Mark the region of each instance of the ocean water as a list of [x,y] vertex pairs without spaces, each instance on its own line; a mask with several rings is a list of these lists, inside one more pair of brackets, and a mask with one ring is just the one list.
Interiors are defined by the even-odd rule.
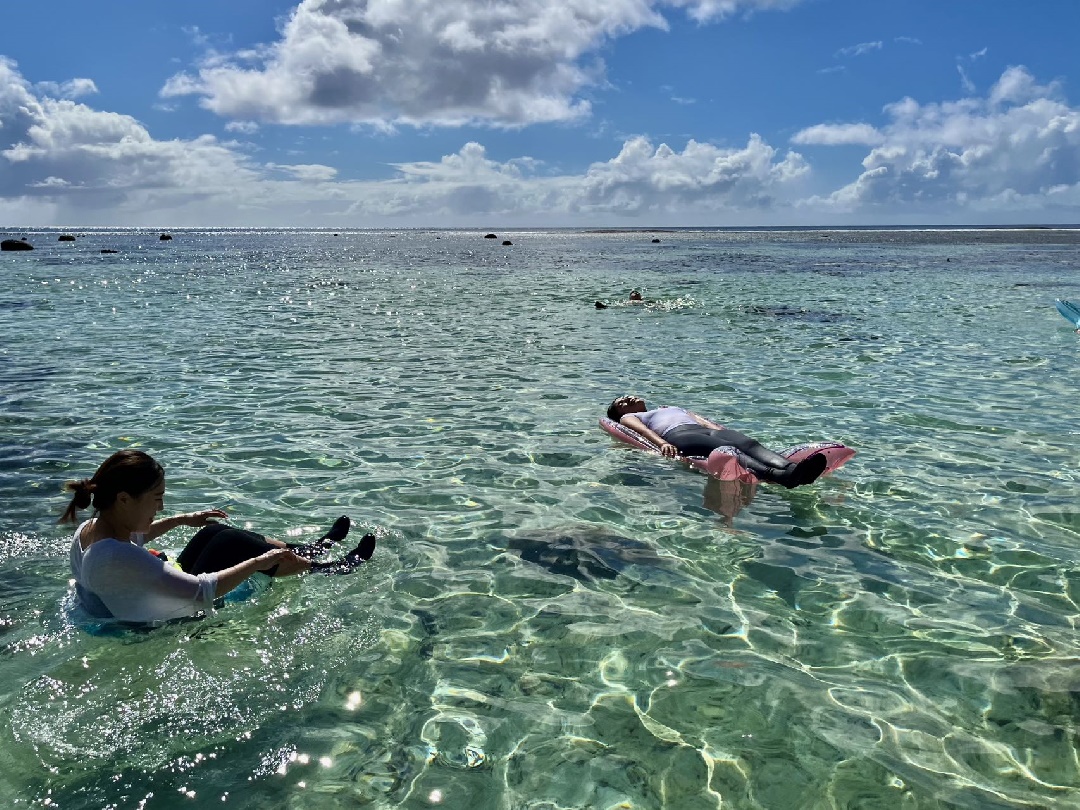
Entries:
[[[0,806],[66,808],[754,808],[1072,808],[1080,804],[1080,442],[1076,412],[1080,338],[1054,310],[1054,298],[1080,298],[1080,230],[576,232],[368,231],[171,231],[78,231],[75,243],[57,243],[58,231],[21,231],[38,249],[0,256]],[[96,636],[72,621],[62,485],[125,446],[151,451],[167,469],[166,513],[224,506],[235,523],[278,537],[313,538],[342,513],[381,536],[376,556],[354,576],[285,578],[206,618],[142,633]],[[625,392],[694,409],[778,448],[817,438],[844,441],[859,454],[834,475],[799,490],[720,484],[680,465],[615,444],[596,424],[607,402]],[[179,529],[157,543],[175,551],[187,538]],[[650,304],[618,305],[635,286]]]

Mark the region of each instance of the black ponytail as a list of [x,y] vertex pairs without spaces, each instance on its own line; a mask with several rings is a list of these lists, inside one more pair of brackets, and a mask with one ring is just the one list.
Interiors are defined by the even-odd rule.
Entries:
[[64,488],[74,494],[59,523],[77,523],[77,512],[92,505],[97,512],[110,508],[115,502],[117,495],[122,492],[138,497],[158,484],[164,478],[164,471],[160,464],[145,452],[130,449],[116,452],[101,465],[92,478],[68,482]]

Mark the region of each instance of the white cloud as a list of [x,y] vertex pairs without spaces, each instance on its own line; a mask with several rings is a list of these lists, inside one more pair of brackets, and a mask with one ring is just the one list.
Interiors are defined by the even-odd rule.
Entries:
[[41,82],[34,86],[38,92],[55,97],[73,99],[81,96],[95,94],[99,92],[97,87],[93,80],[85,78],[77,78],[62,83],[52,82]]
[[1032,75],[1022,67],[1009,67],[991,90],[990,99],[991,104],[996,106],[1004,104],[1023,104],[1034,100],[1057,97],[1060,92],[1060,87],[1056,82],[1043,86],[1038,85]]
[[261,129],[257,123],[249,121],[230,121],[225,126],[225,130],[229,132],[234,132],[251,135],[257,132]]
[[514,162],[500,164],[487,158],[485,149],[481,144],[470,142],[464,146],[459,153],[443,157],[439,162],[420,162],[395,164],[395,168],[399,171],[404,179],[417,181],[474,184],[480,182],[488,184],[499,183],[507,179],[517,181],[522,177],[522,170],[534,167],[534,163],[519,164]]
[[493,218],[555,224],[610,223],[646,217],[651,224],[714,224],[721,213],[727,218],[751,211],[750,217],[789,205],[809,168],[798,154],[790,153],[777,161],[776,150],[752,135],[745,148],[726,149],[690,141],[680,153],[663,144],[655,146],[643,136],[628,140],[614,159],[593,164],[583,175],[544,175],[542,165],[528,159],[499,163],[488,158],[484,147],[474,142],[436,162],[395,164],[399,178],[372,186],[351,206],[349,214],[371,217],[419,217],[426,221],[457,223],[488,222]]
[[802,130],[794,135],[791,139],[793,143],[801,145],[866,145],[871,146],[881,143],[884,138],[878,130],[868,124],[860,123],[858,124],[818,124]]
[[644,137],[633,138],[625,143],[619,155],[608,162],[591,165],[584,178],[579,199],[572,202],[577,209],[635,215],[682,210],[767,209],[783,201],[799,179],[810,170],[800,154],[789,152],[782,160],[776,161],[776,151],[755,134],[743,149],[726,149],[690,141],[680,154],[664,144],[656,148]]
[[298,180],[308,182],[320,182],[331,181],[336,177],[338,172],[335,168],[323,165],[313,164],[299,164],[287,165],[270,163],[265,165],[268,170],[283,173]]
[[36,182],[29,184],[33,187],[40,188],[66,188],[70,186],[69,182],[60,178],[50,176],[41,181]]
[[808,127],[792,138],[793,144],[865,146],[868,150],[857,181],[803,200],[809,182],[823,183],[800,154],[776,149],[756,134],[732,148],[690,140],[680,149],[639,136],[626,139],[615,155],[580,172],[561,172],[528,157],[495,160],[475,141],[437,160],[400,162],[386,167],[385,179],[341,180],[336,167],[303,162],[260,164],[246,153],[250,146],[207,137],[159,141],[136,119],[41,94],[19,74],[14,63],[0,57],[0,216],[19,224],[94,225],[443,226],[623,224],[690,225],[718,224],[783,224],[799,220],[820,223],[855,218],[878,222],[911,212],[924,222],[947,216],[962,221],[997,212],[1061,212],[1056,221],[1074,221],[1080,208],[1080,113],[1066,102],[1056,84],[1041,85],[1022,67],[1007,69],[986,96],[926,105],[908,97],[885,107],[885,124],[835,123]]
[[1011,209],[1021,210],[1058,205],[1075,205],[1080,187],[1080,112],[1059,98],[1057,85],[1039,85],[1026,69],[1014,66],[1005,71],[985,98],[966,98],[952,102],[925,105],[908,98],[884,108],[891,121],[877,130],[882,138],[861,163],[864,170],[856,181],[828,196],[828,203],[841,210],[922,210],[929,214],[944,211]]
[[787,10],[798,4],[802,0],[669,0],[670,5],[678,7],[685,7],[691,18],[699,22],[705,22],[722,19],[735,15],[741,12],[747,14],[757,11],[780,10]]
[[18,71],[15,62],[0,55],[0,121],[4,122],[0,129],[0,149],[14,144],[35,122],[43,116],[42,106],[32,91],[29,84]]
[[65,211],[109,212],[114,221],[123,221],[126,215],[141,215],[148,205],[178,208],[209,196],[234,194],[255,176],[243,157],[208,135],[188,141],[155,141],[141,124],[129,116],[95,110],[70,100],[36,96],[13,62],[0,58],[0,159],[0,174],[4,179],[0,194],[5,200],[19,199],[24,202],[40,199],[47,205],[29,207],[62,217]]
[[958,63],[957,68],[961,80],[961,84],[965,92],[971,94],[975,93],[977,88],[965,70],[963,65]]
[[224,117],[283,124],[360,123],[382,128],[392,125],[455,126],[473,122],[512,128],[540,122],[576,120],[589,114],[591,108],[580,92],[603,80],[603,65],[595,56],[606,43],[645,27],[667,29],[664,9],[679,9],[702,22],[760,10],[791,8],[801,0],[504,0],[498,4],[450,0],[303,0],[283,25],[280,41],[230,55],[213,51],[193,74],[182,73],[171,78],[160,92],[165,97],[196,95],[205,107]]
[[797,153],[782,155],[754,134],[743,148],[726,148],[690,141],[681,152],[639,136],[627,140],[614,158],[596,163],[580,174],[556,174],[527,156],[501,162],[490,159],[481,143],[471,143],[439,160],[399,163],[387,168],[393,175],[386,180],[341,181],[334,167],[315,164],[256,164],[237,145],[206,136],[188,140],[157,141],[139,122],[128,116],[98,111],[72,101],[37,97],[12,62],[0,58],[0,177],[0,212],[12,208],[22,212],[16,220],[27,224],[180,225],[294,225],[463,224],[495,218],[556,225],[617,222],[623,216],[649,216],[651,221],[678,224],[711,222],[715,212],[764,211],[791,203],[809,167]]
[[957,68],[961,81],[961,85],[964,91],[970,95],[975,93],[977,89],[968,72],[964,65],[965,62],[969,63],[973,63],[985,56],[988,52],[988,48],[984,47],[978,51],[971,53],[966,56],[957,56]]
[[[883,41],[871,41],[857,44],[839,49],[834,54],[834,59],[840,59],[863,56],[869,53],[883,49]],[[847,71],[847,66],[841,64],[819,69],[816,72],[820,74],[827,74]]]
[[718,212],[756,211],[756,215],[792,202],[808,167],[797,153],[782,155],[754,134],[742,148],[727,148],[691,141],[681,151],[638,137],[627,140],[614,158],[593,164],[582,174],[557,174],[527,156],[500,162],[489,158],[483,145],[474,142],[439,160],[401,163],[388,167],[391,176],[385,180],[341,181],[334,167],[316,164],[256,164],[236,145],[205,136],[191,140],[158,141],[133,117],[95,110],[73,101],[36,97],[10,61],[0,60],[0,120],[5,121],[0,144],[0,212],[12,208],[22,212],[16,220],[27,224],[180,225],[295,225],[466,224],[499,220],[557,225],[618,222],[620,218],[648,216],[650,222],[681,224],[711,222]]
[[197,93],[200,91],[200,84],[196,79],[184,74],[178,74],[170,77],[160,92],[161,97],[168,98]]
[[842,57],[861,56],[883,48],[883,41],[872,41],[861,43],[855,45],[842,48],[836,52],[835,57]]

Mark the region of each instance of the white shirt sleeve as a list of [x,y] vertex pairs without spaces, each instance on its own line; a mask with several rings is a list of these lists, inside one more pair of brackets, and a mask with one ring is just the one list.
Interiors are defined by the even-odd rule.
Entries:
[[217,573],[191,575],[159,559],[143,548],[131,544],[110,539],[94,543],[86,551],[82,559],[81,583],[97,595],[116,619],[127,621],[159,621],[189,616],[212,609],[218,580]]

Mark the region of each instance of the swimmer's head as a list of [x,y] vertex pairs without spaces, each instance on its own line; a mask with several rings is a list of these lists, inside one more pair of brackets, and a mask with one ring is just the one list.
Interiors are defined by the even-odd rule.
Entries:
[[126,449],[114,453],[98,469],[92,478],[69,482],[65,486],[66,490],[74,493],[72,500],[59,522],[75,523],[77,511],[92,506],[98,512],[112,508],[121,492],[138,499],[164,483],[164,471],[160,464],[148,454],[138,450]]
[[645,401],[639,397],[631,395],[624,395],[612,401],[608,407],[607,412],[607,417],[613,421],[619,421],[624,414],[631,413],[645,412],[646,408]]
[[640,292],[635,289],[630,292],[629,296],[629,300],[634,301],[638,301],[642,300],[642,296]]

